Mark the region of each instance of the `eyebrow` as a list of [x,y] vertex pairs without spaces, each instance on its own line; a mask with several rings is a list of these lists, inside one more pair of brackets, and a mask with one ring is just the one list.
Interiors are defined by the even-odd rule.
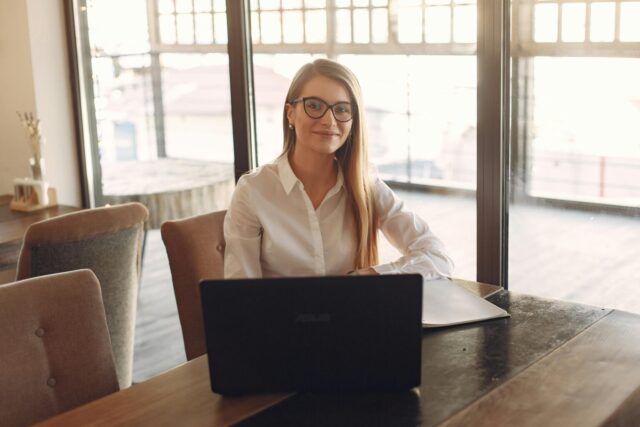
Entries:
[[322,101],[329,105],[334,105],[342,103],[346,103],[351,104],[351,101],[338,101],[332,104],[321,97],[313,95],[308,95],[310,96],[300,96],[295,99],[312,98],[314,98]]

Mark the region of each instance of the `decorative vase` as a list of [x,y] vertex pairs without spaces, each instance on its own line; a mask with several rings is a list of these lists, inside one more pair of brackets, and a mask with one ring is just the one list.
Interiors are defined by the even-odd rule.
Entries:
[[44,158],[39,158],[31,157],[29,160],[31,171],[32,178],[36,181],[44,181],[45,175],[45,165]]

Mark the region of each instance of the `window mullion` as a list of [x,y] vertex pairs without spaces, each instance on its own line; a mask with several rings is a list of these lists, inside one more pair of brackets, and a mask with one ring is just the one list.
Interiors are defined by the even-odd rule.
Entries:
[[253,83],[252,49],[250,23],[251,17],[249,0],[226,0],[228,41],[229,67],[234,154],[235,160],[235,177],[236,181],[246,172],[256,167],[258,163],[256,145],[255,98]]
[[478,24],[477,57],[478,65],[477,120],[477,280],[481,282],[506,286],[507,244],[506,164],[508,157],[504,154],[508,151],[509,107],[508,85],[509,79],[509,12],[510,4],[509,0],[478,0]]

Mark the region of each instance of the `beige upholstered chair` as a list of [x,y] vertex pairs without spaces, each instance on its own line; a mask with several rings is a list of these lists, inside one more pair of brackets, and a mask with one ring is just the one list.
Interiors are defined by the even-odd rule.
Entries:
[[99,283],[95,275],[89,270],[77,270],[10,283],[0,286],[0,424],[7,426],[29,425],[119,390],[118,387]]
[[223,222],[226,211],[219,211],[176,221],[167,221],[161,225],[161,234],[167,251],[182,330],[187,361],[206,353],[200,296],[199,283],[202,279],[224,278],[224,247]]
[[130,203],[116,206],[84,210],[60,216],[33,224],[27,230],[18,263],[17,280],[65,271],[87,268],[94,272],[100,283],[116,368],[120,388],[130,387],[132,379],[135,321],[139,275],[141,267],[141,247],[144,234],[143,225],[148,215],[147,209],[140,203]]

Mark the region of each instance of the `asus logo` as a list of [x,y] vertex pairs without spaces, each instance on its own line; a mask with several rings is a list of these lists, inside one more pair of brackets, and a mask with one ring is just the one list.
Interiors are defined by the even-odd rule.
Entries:
[[297,316],[294,323],[326,323],[331,321],[331,315],[328,313],[320,313],[316,314],[312,313],[302,313]]

